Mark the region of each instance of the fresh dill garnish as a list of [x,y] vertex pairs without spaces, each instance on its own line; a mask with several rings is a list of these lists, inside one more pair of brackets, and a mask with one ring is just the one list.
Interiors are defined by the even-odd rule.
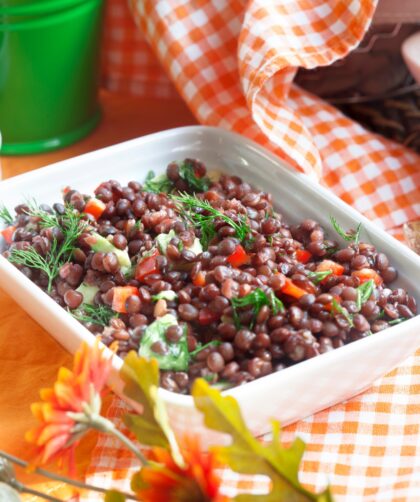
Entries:
[[208,190],[210,186],[211,182],[209,178],[205,176],[201,177],[202,178],[197,177],[194,171],[194,167],[192,162],[190,159],[186,159],[181,163],[179,165],[179,174],[181,179],[185,181],[190,189],[194,191],[200,192],[204,192]]
[[13,223],[13,218],[11,214],[7,208],[4,204],[0,204],[0,219],[4,221],[7,225],[12,225]]
[[407,320],[408,319],[404,317],[400,317],[400,318],[395,319],[388,322],[388,323],[390,326],[395,325]]
[[327,270],[325,271],[310,271],[307,273],[307,277],[313,282],[316,284],[318,284],[324,279],[331,274],[332,274],[332,270]]
[[332,299],[332,305],[331,314],[335,313],[339,313],[340,314],[345,318],[348,323],[350,327],[354,327],[353,319],[351,314],[338,303],[336,299]]
[[375,287],[375,282],[371,279],[358,286],[357,290],[357,295],[356,304],[359,310],[360,310],[361,306],[368,301],[373,292]]
[[333,216],[330,216],[330,220],[333,227],[337,234],[341,236],[345,241],[352,242],[356,245],[359,243],[361,228],[361,223],[359,223],[356,229],[357,230],[352,230],[345,232],[344,230]]
[[79,321],[85,323],[89,323],[104,326],[104,327],[108,326],[111,319],[118,316],[118,314],[108,307],[104,305],[100,305],[96,306],[88,304],[83,304],[81,308],[74,310],[70,312],[73,317]]
[[240,308],[251,306],[253,307],[253,314],[254,318],[250,326],[251,330],[254,324],[255,318],[261,309],[265,304],[271,308],[273,314],[276,315],[280,312],[284,312],[285,309],[282,301],[276,297],[272,290],[268,295],[259,288],[257,288],[247,295],[240,298],[232,298],[231,302],[233,311],[233,319],[236,327],[239,329],[241,325],[237,309]]
[[170,193],[173,188],[173,183],[167,178],[166,174],[155,175],[154,171],[149,171],[146,177],[142,190],[147,192],[158,193]]
[[209,347],[215,347],[221,345],[222,342],[218,340],[213,340],[203,345],[199,345],[196,349],[190,352],[189,353],[189,357],[192,358],[196,357],[197,353],[198,354],[205,349]]
[[246,243],[249,239],[251,229],[244,215],[239,215],[237,222],[222,212],[214,208],[209,201],[200,199],[194,195],[190,195],[186,193],[182,193],[178,196],[171,196],[171,198],[177,202],[177,207],[181,214],[191,225],[200,230],[201,234],[200,242],[206,250],[210,242],[216,234],[214,223],[215,218],[219,218],[235,230],[235,236],[241,241]]
[[31,202],[28,207],[27,214],[39,219],[39,226],[43,228],[58,228],[62,233],[63,237],[60,243],[54,236],[50,244],[50,248],[44,256],[40,255],[33,246],[23,249],[13,249],[10,254],[9,261],[16,264],[39,270],[45,273],[48,279],[47,291],[51,291],[53,281],[58,274],[61,266],[70,260],[77,240],[86,227],[86,223],[81,220],[81,215],[75,211],[71,206],[66,206],[64,215],[51,214],[38,207],[35,203]]

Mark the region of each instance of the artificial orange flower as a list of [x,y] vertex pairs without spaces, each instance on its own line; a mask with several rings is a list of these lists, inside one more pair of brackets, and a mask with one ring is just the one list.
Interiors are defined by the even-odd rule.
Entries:
[[42,402],[33,403],[31,407],[32,413],[41,422],[38,426],[26,434],[26,440],[36,445],[39,463],[45,463],[55,459],[68,460],[70,466],[73,462],[75,448],[80,439],[90,426],[90,417],[96,417],[99,413],[101,405],[101,395],[110,372],[112,359],[104,357],[103,352],[99,347],[100,343],[96,342],[91,348],[85,342],[74,356],[73,371],[63,367],[59,369],[58,376],[53,388],[40,390],[40,395]]
[[228,502],[227,498],[220,494],[220,478],[215,470],[221,465],[213,452],[206,453],[201,451],[197,440],[188,437],[183,440],[181,451],[185,465],[181,467],[174,460],[170,452],[164,448],[158,447],[152,448],[148,456],[150,462],[142,468],[133,480],[132,486],[141,502]]

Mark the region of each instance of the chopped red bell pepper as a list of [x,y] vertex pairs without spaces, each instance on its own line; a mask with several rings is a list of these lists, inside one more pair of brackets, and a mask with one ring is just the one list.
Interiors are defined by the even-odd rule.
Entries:
[[248,264],[250,261],[250,257],[246,252],[244,248],[239,244],[238,244],[232,254],[228,256],[227,260],[233,267],[238,268],[243,265]]
[[119,313],[127,313],[126,305],[127,299],[131,296],[135,296],[139,297],[139,291],[137,287],[133,286],[119,286],[113,288],[113,293],[112,310]]
[[211,310],[208,308],[204,308],[199,311],[198,321],[202,326],[208,325],[215,321],[216,321],[220,318],[220,314]]
[[303,264],[307,263],[312,257],[312,255],[308,250],[304,249],[297,249],[295,254],[296,258],[297,261]]
[[309,293],[295,284],[294,284],[292,280],[288,278],[286,278],[286,282],[284,286],[281,288],[281,292],[290,296],[297,299]]
[[374,270],[369,268],[362,268],[364,269],[357,270],[352,272],[352,276],[360,278],[359,279],[361,284],[371,279],[373,279],[373,280],[376,285],[376,286],[380,286],[383,282],[383,280],[381,276]]
[[159,270],[157,264],[157,257],[159,254],[159,252],[156,248],[153,253],[149,256],[142,258],[138,264],[136,268],[135,275],[135,279],[141,281],[147,276],[151,274],[158,273]]
[[16,229],[16,227],[14,226],[8,226],[0,232],[7,244],[11,244],[13,241],[13,235]]
[[192,281],[194,286],[203,287],[206,285],[206,275],[203,271],[199,271],[193,278]]
[[100,200],[96,198],[92,198],[87,201],[87,202],[84,209],[84,212],[91,215],[97,220],[101,217],[106,208],[106,204]]

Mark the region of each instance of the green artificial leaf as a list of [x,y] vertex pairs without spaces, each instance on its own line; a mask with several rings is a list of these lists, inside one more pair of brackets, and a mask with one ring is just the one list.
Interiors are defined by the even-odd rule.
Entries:
[[361,284],[357,289],[357,295],[356,304],[359,310],[362,306],[362,305],[368,301],[374,290],[375,286],[373,279],[371,279]]
[[143,186],[143,191],[147,192],[158,193],[169,193],[173,189],[173,185],[171,181],[167,178],[166,174],[162,174],[155,176],[155,173],[153,171],[149,171],[146,177],[145,182]]
[[[178,342],[172,343],[167,340],[165,335],[168,328],[174,325],[178,325],[177,319],[172,314],[166,314],[147,326],[142,338],[139,350],[139,355],[148,359],[156,359],[159,364],[160,369],[178,371],[188,371],[189,355],[187,342],[186,331]],[[167,354],[159,354],[153,351],[152,347],[155,342],[161,342],[165,344],[167,348]]]
[[361,223],[359,223],[355,231],[351,230],[346,232],[344,230],[333,216],[330,216],[330,220],[332,225],[334,229],[345,241],[352,242],[357,245],[359,243],[361,228]]
[[307,277],[313,282],[316,284],[318,284],[332,273],[332,270],[327,270],[325,271],[310,271],[307,273]]
[[141,444],[152,446],[160,446],[166,448],[170,448],[174,459],[181,467],[183,464],[183,459],[176,441],[175,436],[170,426],[165,406],[158,392],[159,388],[159,367],[158,363],[155,359],[149,360],[139,356],[133,351],[126,356],[120,373],[121,377],[125,384],[123,391],[126,396],[140,404],[143,409],[142,415],[129,414],[125,415],[124,421],[128,428],[133,432]]
[[152,295],[152,300],[155,301],[162,299],[169,301],[174,301],[178,296],[176,292],[172,290],[165,290],[155,295]]
[[182,163],[178,164],[179,166],[179,172],[180,178],[184,180],[187,184],[189,188],[195,192],[204,192],[208,190],[211,184],[210,178],[204,176],[200,178],[196,176],[194,169],[193,162],[189,159],[185,159]]
[[320,494],[314,494],[305,489],[300,483],[298,477],[299,468],[305,447],[303,441],[297,438],[289,448],[284,448],[281,444],[279,438],[280,426],[277,421],[273,421],[273,437],[270,443],[264,444],[256,439],[246,425],[242,416],[239,405],[232,396],[224,396],[202,379],[196,379],[193,385],[192,392],[196,408],[203,413],[205,425],[210,429],[230,435],[233,442],[228,446],[215,448],[220,457],[233,471],[244,474],[256,474],[268,476],[272,482],[271,493],[264,495],[238,495],[233,499],[237,502],[306,502],[310,501],[323,502],[332,501],[332,495],[328,489]]
[[104,502],[124,502],[127,500],[126,499],[125,495],[115,490],[110,490],[105,493]]
[[19,493],[6,483],[0,482],[0,502],[20,502],[21,500]]

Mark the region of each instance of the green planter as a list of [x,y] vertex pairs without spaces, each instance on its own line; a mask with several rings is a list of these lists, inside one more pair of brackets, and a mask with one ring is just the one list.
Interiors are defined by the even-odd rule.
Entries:
[[97,95],[99,81],[102,14],[103,0],[46,0],[33,3],[9,1],[7,6],[4,0],[0,5],[0,128],[3,138],[2,154],[25,154],[42,152],[59,148],[75,142],[90,132],[98,122],[100,116]]

